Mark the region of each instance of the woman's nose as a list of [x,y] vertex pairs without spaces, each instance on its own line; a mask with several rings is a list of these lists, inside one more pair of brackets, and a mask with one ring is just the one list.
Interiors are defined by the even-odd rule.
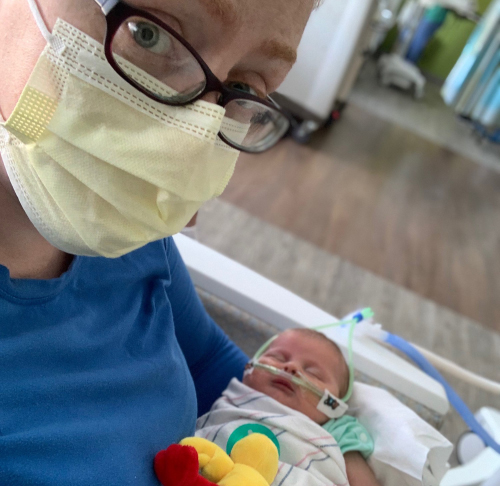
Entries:
[[217,104],[220,97],[220,93],[216,92],[217,91],[214,91],[207,93],[203,96],[200,99],[210,103]]

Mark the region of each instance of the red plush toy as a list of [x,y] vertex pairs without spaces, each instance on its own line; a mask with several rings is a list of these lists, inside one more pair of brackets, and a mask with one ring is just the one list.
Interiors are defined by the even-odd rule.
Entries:
[[214,443],[203,438],[191,437],[183,439],[180,444],[175,444],[160,452],[155,457],[154,466],[156,474],[163,486],[242,486],[269,486],[275,478],[278,470],[279,453],[277,447],[269,437],[260,433],[252,433],[238,440],[231,448],[230,455]]
[[163,486],[215,486],[215,484],[209,481],[199,474],[199,466],[198,453],[194,447],[177,444],[172,444],[165,450],[160,451],[156,456],[154,462],[155,473]]

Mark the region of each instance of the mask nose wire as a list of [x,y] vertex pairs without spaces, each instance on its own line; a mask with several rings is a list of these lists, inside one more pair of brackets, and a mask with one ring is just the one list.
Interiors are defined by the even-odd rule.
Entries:
[[59,54],[64,50],[65,46],[62,40],[51,33],[48,28],[43,19],[39,8],[35,0],[28,0],[29,6],[35,21],[42,35],[50,46]]

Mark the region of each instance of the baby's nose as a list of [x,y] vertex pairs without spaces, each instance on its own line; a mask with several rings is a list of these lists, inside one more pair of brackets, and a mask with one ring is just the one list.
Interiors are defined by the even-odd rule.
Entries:
[[298,370],[296,365],[292,363],[289,363],[284,366],[284,370],[289,373],[293,375],[297,375],[298,374]]

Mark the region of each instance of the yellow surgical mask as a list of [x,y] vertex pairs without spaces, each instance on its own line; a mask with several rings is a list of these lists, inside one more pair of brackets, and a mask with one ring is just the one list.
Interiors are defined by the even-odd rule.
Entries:
[[217,135],[223,122],[224,108],[200,100],[186,107],[170,107],[151,100],[137,91],[120,78],[104,59],[103,45],[59,18],[11,117],[0,128],[0,150],[8,175],[26,213],[39,232],[52,244],[63,251],[76,255],[118,257],[150,242],[180,232],[203,203],[221,194],[231,177],[239,153],[219,140]]

